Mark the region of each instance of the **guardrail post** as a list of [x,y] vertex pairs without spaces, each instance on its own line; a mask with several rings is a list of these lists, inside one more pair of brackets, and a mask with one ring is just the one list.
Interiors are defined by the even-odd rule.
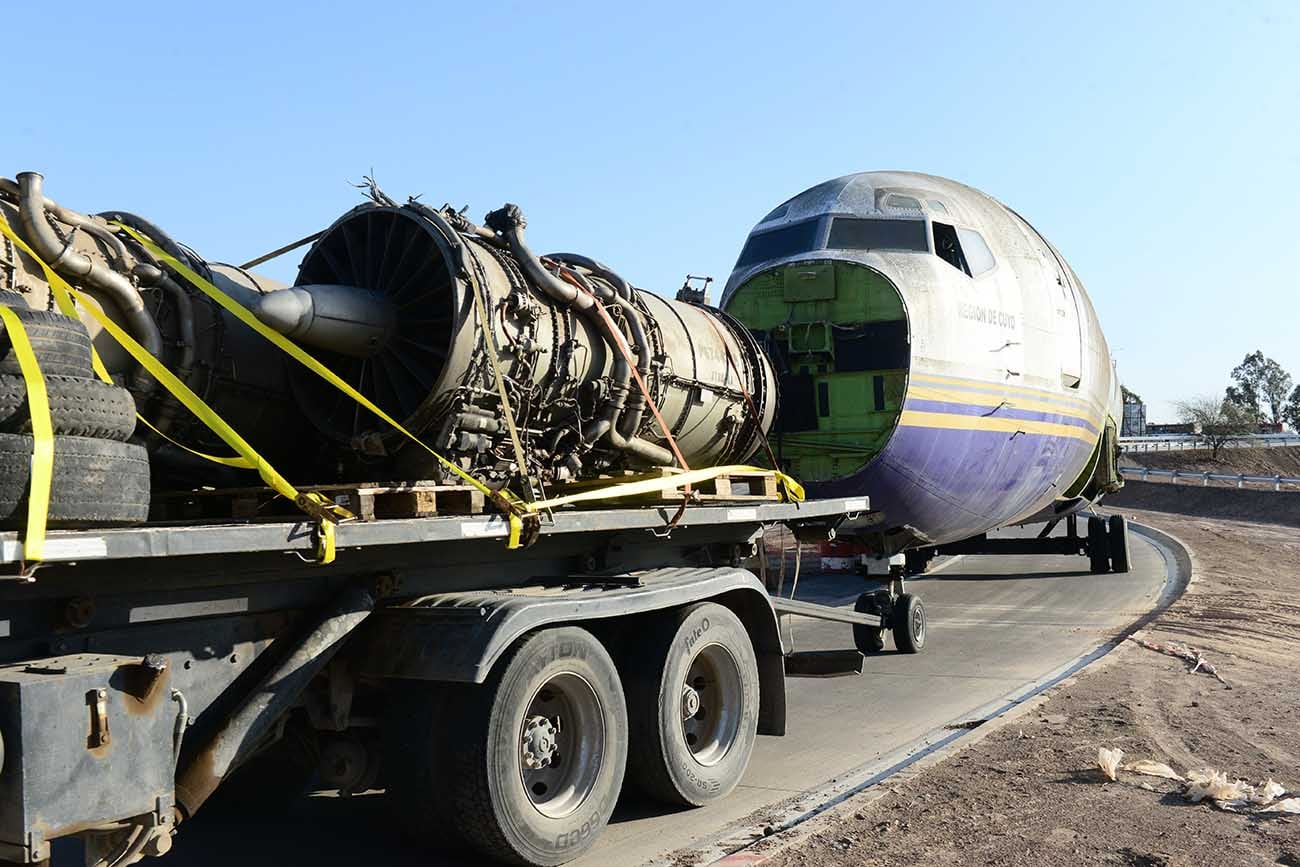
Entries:
[[1177,484],[1177,482],[1179,475],[1179,471],[1173,470],[1171,476],[1171,480],[1173,484]]
[[1244,474],[1239,474],[1238,476],[1236,488],[1240,489],[1244,487]]
[[1142,480],[1147,481],[1149,477],[1150,473],[1149,468],[1142,468]]
[[1275,476],[1275,482],[1274,491],[1281,491],[1281,475],[1279,474]]
[[1208,487],[1209,482],[1210,478],[1210,474],[1208,471],[1203,473],[1203,486]]

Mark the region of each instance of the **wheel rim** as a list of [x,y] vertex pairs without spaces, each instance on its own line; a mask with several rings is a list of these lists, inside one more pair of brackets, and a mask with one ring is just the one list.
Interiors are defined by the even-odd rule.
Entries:
[[742,677],[738,663],[727,648],[719,644],[710,644],[700,649],[691,661],[680,688],[679,717],[685,742],[696,762],[704,766],[715,765],[727,755],[739,732],[743,697]]
[[924,640],[925,630],[925,617],[923,608],[919,605],[911,605],[910,622],[912,635],[915,641],[919,643]]
[[519,726],[520,778],[527,796],[535,809],[547,818],[563,818],[577,811],[595,786],[602,764],[605,748],[604,708],[599,696],[588,680],[574,673],[563,673],[549,679],[532,697]]

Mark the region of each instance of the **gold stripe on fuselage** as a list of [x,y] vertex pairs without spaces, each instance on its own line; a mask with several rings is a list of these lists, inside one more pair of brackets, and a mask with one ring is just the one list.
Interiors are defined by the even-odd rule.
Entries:
[[904,409],[897,424],[902,427],[915,427],[939,429],[987,431],[1011,433],[1034,434],[1071,438],[1093,445],[1100,435],[1079,426],[996,416],[975,416],[951,413],[919,411]]
[[1008,408],[1048,413],[1084,421],[1095,428],[1099,427],[1095,411],[1073,406],[1068,406],[1045,400],[1027,398],[1017,395],[961,391],[914,385],[907,390],[907,398],[989,408],[993,411],[1003,406]]

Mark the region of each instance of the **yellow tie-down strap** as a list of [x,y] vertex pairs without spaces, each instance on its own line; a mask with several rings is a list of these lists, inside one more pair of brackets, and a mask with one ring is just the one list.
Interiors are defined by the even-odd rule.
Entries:
[[[314,492],[300,492],[282,476],[223,419],[171,372],[100,309],[93,299],[73,288],[35,253],[0,216],[0,231],[41,266],[54,294],[57,305],[62,313],[73,318],[80,318],[74,299],[154,378],[238,454],[238,458],[219,458],[197,452],[200,456],[231,466],[254,469],[268,486],[294,503],[318,522],[320,528],[317,555],[319,563],[326,564],[335,560],[335,523],[355,517],[351,513]],[[92,350],[92,363],[96,373],[108,383],[112,381],[97,354]],[[28,540],[25,544],[26,559],[36,559],[30,555],[33,522],[29,516]],[[43,531],[46,512],[44,507],[36,524]],[[33,428],[37,430],[35,398],[32,398]],[[33,394],[30,375],[28,378],[29,395]],[[26,377],[28,367],[20,358]],[[44,397],[43,380],[39,392]],[[39,434],[36,439],[39,448]]]
[[42,559],[45,539],[53,472],[54,445],[52,424],[45,381],[24,326],[15,312],[6,305],[0,305],[0,321],[6,331],[26,385],[28,405],[32,424],[33,451],[31,461],[27,520],[25,529],[22,561],[37,562]]
[[[120,223],[116,225],[146,247],[152,255],[165,262],[191,284],[290,356],[388,424],[433,457],[441,464],[467,483],[482,492],[504,512],[510,523],[509,548],[520,548],[523,519],[531,517],[534,529],[538,511],[574,503],[614,499],[661,491],[709,480],[728,473],[745,472],[767,472],[763,469],[747,466],[724,466],[691,471],[672,476],[624,483],[536,502],[525,502],[506,490],[498,491],[490,488],[457,465],[436,452],[371,401],[288,338],[263,323],[253,313],[136,230]],[[797,503],[804,499],[804,489],[791,477],[776,469],[777,479],[787,498]]]

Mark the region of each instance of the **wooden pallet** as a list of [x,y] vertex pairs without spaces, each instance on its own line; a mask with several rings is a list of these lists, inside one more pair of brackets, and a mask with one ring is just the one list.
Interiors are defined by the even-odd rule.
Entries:
[[[485,494],[469,486],[444,485],[429,481],[307,486],[298,490],[319,493],[350,512],[362,521],[447,515],[482,514],[486,508]],[[183,521],[201,519],[264,520],[303,514],[292,502],[278,495],[269,487],[157,492],[152,497],[150,521]]]
[[[760,471],[727,473],[709,480],[693,484],[692,489],[696,499],[701,502],[761,502],[778,501],[780,497],[777,479],[774,471]],[[584,508],[609,507],[632,504],[679,504],[683,496],[680,488],[670,486],[674,477],[683,472],[675,468],[662,468],[651,473],[626,473],[622,475],[607,475],[555,486],[551,493],[556,496],[604,488],[619,484],[654,479],[663,479],[668,487],[664,490],[643,495],[580,504]]]

